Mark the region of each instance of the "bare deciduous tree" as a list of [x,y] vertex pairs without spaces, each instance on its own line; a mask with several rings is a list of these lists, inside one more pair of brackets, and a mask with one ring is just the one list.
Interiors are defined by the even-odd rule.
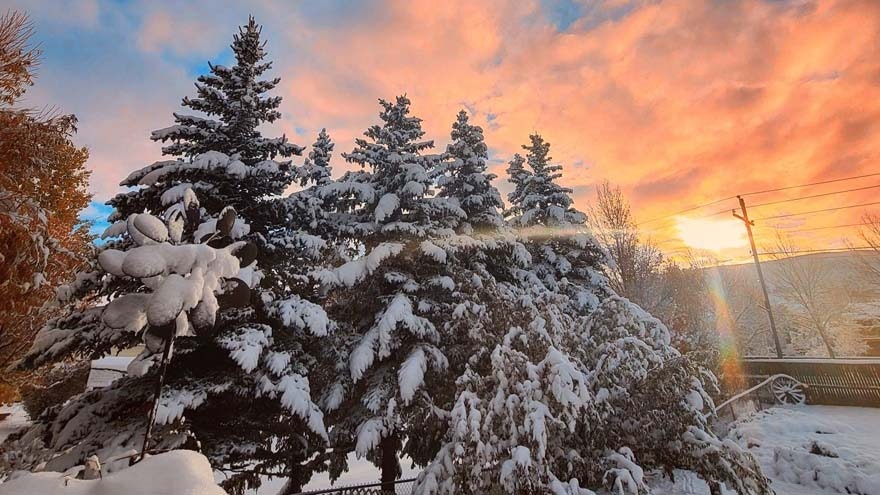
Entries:
[[590,207],[589,221],[591,229],[602,247],[606,249],[611,259],[605,270],[612,287],[616,292],[649,310],[655,309],[658,304],[657,300],[659,280],[659,273],[664,262],[663,256],[659,249],[648,240],[640,239],[638,228],[633,220],[629,203],[624,197],[619,187],[614,187],[606,181],[597,188],[596,204]]
[[836,357],[840,354],[839,349],[849,353],[855,352],[852,345],[854,329],[845,326],[843,315],[850,303],[846,289],[836,283],[829,264],[824,262],[817,256],[796,256],[797,248],[788,238],[778,234],[773,256],[776,261],[772,270],[774,287],[786,304],[790,305],[794,326],[791,330],[794,344],[798,345],[799,336],[803,338],[809,335],[808,329],[818,335],[825,349],[830,357]]
[[866,213],[862,218],[863,225],[859,230],[859,237],[864,245],[870,249],[860,249],[852,248],[854,257],[864,282],[875,287],[880,288],[880,215],[870,213]]
[[713,325],[708,317],[711,311],[702,265],[693,257],[681,264],[674,260],[665,258],[659,249],[648,239],[643,238],[632,217],[630,206],[619,187],[615,187],[606,181],[597,188],[596,204],[591,206],[589,218],[590,226],[599,243],[608,253],[610,260],[604,269],[612,287],[616,292],[643,307],[666,324],[671,329],[675,347],[684,352],[707,351],[717,348],[717,336]]

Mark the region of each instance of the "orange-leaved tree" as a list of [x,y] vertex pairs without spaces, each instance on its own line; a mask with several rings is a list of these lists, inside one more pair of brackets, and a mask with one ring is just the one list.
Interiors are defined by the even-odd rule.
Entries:
[[34,30],[27,16],[16,11],[0,16],[0,294],[0,371],[0,403],[16,397],[18,384],[27,376],[7,369],[30,345],[36,332],[53,312],[47,302],[52,300],[55,287],[69,279],[80,265],[91,246],[87,227],[79,221],[78,214],[91,200],[87,189],[89,174],[84,165],[88,157],[87,149],[76,146],[71,139],[76,130],[75,116],[17,107],[19,99],[33,80],[40,53],[29,41]]

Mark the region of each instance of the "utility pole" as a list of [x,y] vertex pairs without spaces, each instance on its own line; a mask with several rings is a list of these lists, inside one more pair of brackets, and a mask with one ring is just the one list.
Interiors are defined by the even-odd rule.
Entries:
[[749,240],[751,249],[759,280],[762,290],[771,330],[775,346],[777,357],[781,359],[783,356],[782,348],[777,331],[773,314],[767,289],[753,235],[752,228],[755,222],[749,219],[746,206],[743,198],[738,195],[737,198],[739,202],[742,215],[738,215],[733,209],[733,216],[743,221],[745,225]]

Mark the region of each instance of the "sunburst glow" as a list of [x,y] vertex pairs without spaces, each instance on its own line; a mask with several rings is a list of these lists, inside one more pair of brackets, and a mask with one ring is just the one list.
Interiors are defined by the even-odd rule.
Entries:
[[741,222],[734,220],[717,220],[695,219],[680,217],[677,221],[677,228],[679,235],[684,243],[691,248],[718,251],[729,248],[743,247],[747,245],[747,237]]

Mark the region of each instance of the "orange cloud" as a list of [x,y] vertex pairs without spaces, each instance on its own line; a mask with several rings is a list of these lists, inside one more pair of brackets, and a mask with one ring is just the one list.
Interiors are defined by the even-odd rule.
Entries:
[[[503,158],[508,158],[534,129],[542,132],[553,145],[554,157],[566,165],[564,182],[576,189],[581,208],[592,196],[591,186],[605,178],[624,187],[642,220],[695,204],[749,191],[875,171],[880,142],[875,118],[880,107],[880,64],[874,51],[880,40],[880,3],[865,1],[770,2],[760,0],[733,2],[689,0],[645,4],[614,20],[590,26],[578,21],[561,33],[540,16],[538,3],[391,2],[382,15],[338,31],[330,27],[314,30],[303,24],[293,31],[306,31],[313,58],[305,64],[282,64],[288,101],[297,101],[303,120],[294,124],[309,127],[338,124],[337,138],[349,143],[352,129],[362,129],[375,118],[373,99],[407,91],[430,136],[443,143],[455,111],[466,105],[486,128],[489,145]],[[761,208],[760,216],[817,209],[843,201],[862,202],[857,194]],[[811,217],[804,225],[848,223],[860,210]],[[766,222],[757,229],[762,242],[770,242],[773,234]],[[656,238],[675,234],[672,225],[657,224]],[[845,183],[799,193],[804,194],[845,188]],[[834,231],[809,243],[833,243]]]
[[[118,87],[80,123],[92,147],[95,189],[105,196],[130,169],[159,158],[158,147],[147,141],[148,130],[169,124],[180,97],[193,91],[178,59],[206,58],[224,48],[235,28],[252,12],[263,25],[275,74],[282,76],[283,119],[266,132],[285,132],[297,144],[309,145],[319,129],[326,126],[338,143],[334,165],[339,173],[348,167],[337,154],[351,149],[354,138],[377,119],[377,99],[408,92],[428,134],[442,150],[457,110],[467,108],[485,129],[495,172],[504,178],[505,161],[537,130],[553,144],[552,155],[565,165],[563,182],[574,189],[578,206],[584,209],[593,195],[593,186],[605,179],[624,187],[640,221],[738,193],[878,171],[880,98],[880,3],[873,0],[768,0],[585,1],[582,17],[559,31],[538,0],[485,2],[374,0],[357,3],[330,0],[318,3],[263,2],[217,10],[213,2],[195,1],[180,9],[143,2],[141,16],[127,35],[159,73],[146,72],[156,91],[133,93]],[[872,201],[879,188],[848,194],[754,208],[756,218]],[[804,228],[856,222],[862,208],[803,217],[758,221],[759,245],[772,243],[774,225]],[[748,197],[749,204],[873,184],[868,180]],[[798,234],[807,247],[839,246],[853,230],[827,230]],[[674,220],[646,225],[655,240],[676,236]],[[734,200],[691,213],[698,216],[737,206]],[[113,161],[120,148],[125,143],[125,163]],[[101,4],[104,12],[124,7]]]

